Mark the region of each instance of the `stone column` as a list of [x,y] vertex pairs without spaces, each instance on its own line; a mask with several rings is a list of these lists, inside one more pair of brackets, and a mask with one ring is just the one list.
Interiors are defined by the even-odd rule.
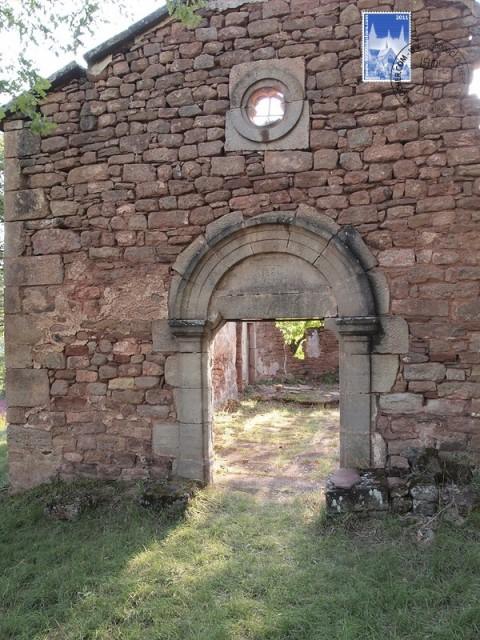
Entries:
[[369,468],[372,464],[371,428],[371,336],[379,331],[379,324],[376,317],[343,317],[336,320],[336,328],[339,335],[340,349],[339,363],[340,367],[340,461],[341,467]]
[[165,376],[166,382],[174,387],[173,393],[177,417],[178,433],[178,446],[175,473],[180,477],[194,479],[206,483],[211,481],[213,455],[212,436],[211,393],[208,346],[208,341],[205,321],[190,320],[186,321],[173,320],[168,323],[178,343],[178,353],[167,359]]

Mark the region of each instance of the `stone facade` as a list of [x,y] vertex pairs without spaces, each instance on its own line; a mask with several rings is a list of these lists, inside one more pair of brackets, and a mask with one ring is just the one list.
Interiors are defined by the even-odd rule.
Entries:
[[[192,31],[166,17],[90,55],[88,72],[73,69],[57,79],[41,110],[58,125],[51,135],[41,138],[30,133],[27,123],[12,117],[5,124],[6,180],[6,321],[9,466],[12,488],[19,490],[59,476],[131,479],[164,477],[171,474],[208,481],[212,455],[208,361],[209,329],[224,320],[258,320],[282,317],[328,317],[340,337],[341,413],[344,462],[365,466],[405,466],[412,450],[428,447],[480,456],[480,277],[478,215],[480,202],[479,99],[470,95],[453,62],[444,71],[435,100],[420,98],[406,109],[387,83],[361,83],[361,10],[411,9],[416,33],[452,43],[472,67],[480,58],[480,37],[473,3],[447,0],[360,0],[356,3],[315,0],[272,0],[204,11],[202,24]],[[225,152],[225,118],[229,107],[229,77],[234,66],[256,60],[303,59],[311,141],[308,149]],[[419,88],[434,81],[429,71],[419,68],[414,79]]]

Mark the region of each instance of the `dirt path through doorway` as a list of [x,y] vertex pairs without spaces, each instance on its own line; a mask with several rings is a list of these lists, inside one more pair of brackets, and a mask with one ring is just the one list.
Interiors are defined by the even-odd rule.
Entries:
[[300,403],[293,401],[297,394],[290,389],[283,390],[288,396],[288,400],[268,399],[270,395],[277,398],[282,395],[282,391],[263,387],[260,394],[256,388],[246,398],[231,404],[230,409],[217,412],[215,417],[214,438],[215,461],[214,482],[218,485],[248,492],[262,498],[284,500],[303,494],[322,490],[326,476],[339,465],[339,409],[331,399],[332,395],[339,392],[333,387],[329,389],[329,402],[323,403],[317,390],[314,404],[307,404],[304,398],[313,396],[303,393],[299,394]]

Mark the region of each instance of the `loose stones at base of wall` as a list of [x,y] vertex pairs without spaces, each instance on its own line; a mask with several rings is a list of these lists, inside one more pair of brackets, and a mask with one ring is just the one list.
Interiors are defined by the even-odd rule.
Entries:
[[433,449],[411,450],[407,469],[386,471],[382,469],[371,470],[339,469],[328,477],[326,484],[326,495],[327,513],[331,516],[353,513],[361,516],[380,515],[389,512],[400,514],[409,514],[420,517],[431,517],[438,512],[451,521],[459,522],[480,504],[480,493],[473,482],[475,465],[466,458]]

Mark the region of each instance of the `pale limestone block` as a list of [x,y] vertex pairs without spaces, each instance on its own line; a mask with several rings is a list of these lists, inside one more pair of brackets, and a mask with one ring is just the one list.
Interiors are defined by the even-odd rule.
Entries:
[[371,358],[372,374],[372,392],[389,392],[395,383],[399,367],[399,357],[396,355],[386,355],[372,354]]
[[165,382],[174,387],[179,387],[187,389],[199,389],[202,385],[202,353],[179,353],[167,358],[165,364]]
[[153,351],[162,353],[165,352],[173,352],[177,350],[177,341],[171,330],[167,319],[163,320],[153,320],[152,325]]
[[152,443],[153,453],[156,455],[178,456],[180,443],[179,436],[179,423],[163,422],[156,422],[153,424],[152,437]]
[[180,455],[183,460],[188,459],[200,462],[203,460],[204,452],[203,424],[185,424],[181,423],[179,427],[180,445]]
[[404,354],[409,352],[409,331],[407,322],[399,316],[380,316],[381,330],[382,332],[373,344],[373,353],[379,353]]
[[7,344],[13,345],[17,344],[34,345],[41,339],[43,332],[40,326],[38,316],[30,315],[7,314],[5,320],[5,340]]
[[201,424],[203,421],[203,389],[191,389],[176,388],[173,392],[174,401],[178,422],[185,424]]
[[9,221],[32,220],[47,217],[50,211],[49,203],[46,198],[44,190],[40,188],[26,190],[8,191],[5,194],[5,220]]

